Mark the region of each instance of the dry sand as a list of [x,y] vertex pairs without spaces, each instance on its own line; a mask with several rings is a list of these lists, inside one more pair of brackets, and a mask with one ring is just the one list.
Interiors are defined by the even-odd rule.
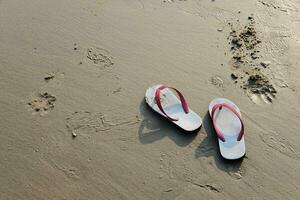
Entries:
[[[63,0],[0,0],[0,141],[0,199],[54,199],[91,200],[96,199],[263,199],[300,199],[300,57],[300,2],[296,0],[254,0],[250,1],[218,0]],[[247,156],[242,160],[231,162],[221,159],[215,137],[207,111],[209,102],[216,97],[225,97],[234,101],[241,108],[246,127],[246,139]],[[146,88],[155,83],[167,83],[176,87],[184,93],[190,105],[205,120],[202,129],[196,133],[185,133],[150,110],[143,101]]]

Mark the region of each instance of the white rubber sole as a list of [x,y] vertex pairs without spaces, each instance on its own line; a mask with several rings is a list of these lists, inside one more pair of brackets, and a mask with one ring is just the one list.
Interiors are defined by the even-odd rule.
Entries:
[[[220,152],[222,156],[226,159],[235,160],[233,159],[238,159],[244,156],[246,151],[246,150],[244,138],[244,135],[240,141],[237,141],[238,135],[241,129],[241,123],[238,117],[231,111],[228,108],[224,107],[220,110],[216,110],[214,117],[216,121],[216,125],[224,136],[225,138],[225,142],[224,142],[218,138]],[[239,114],[241,117],[241,113],[239,109],[234,103],[227,99],[221,98],[217,98],[213,100],[212,100],[210,104],[209,105],[209,112],[211,117],[212,108],[217,104],[225,103],[233,107]]]
[[[169,89],[167,88],[161,91],[161,99],[162,105],[166,113],[170,116],[178,119],[178,121],[172,121],[173,123],[177,125],[181,128],[186,131],[193,131],[198,129],[202,124],[202,120],[200,116],[190,109],[189,108],[189,113],[186,114],[183,109],[180,101],[174,93]],[[168,119],[159,109],[155,101],[155,93],[158,88],[163,85],[159,84],[151,87],[147,89],[145,96],[145,99],[148,105],[155,111]]]

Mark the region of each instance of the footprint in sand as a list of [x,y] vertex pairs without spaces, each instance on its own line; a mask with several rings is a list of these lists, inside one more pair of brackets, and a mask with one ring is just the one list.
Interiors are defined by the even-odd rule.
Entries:
[[85,57],[86,57],[87,61],[94,64],[101,69],[107,69],[113,66],[114,65],[113,58],[110,53],[110,52],[102,48],[96,47],[91,47],[87,49]]
[[223,88],[224,86],[224,81],[218,76],[213,76],[212,78],[211,76],[210,82],[214,85],[219,88]]
[[228,174],[235,180],[239,180],[243,178],[243,173],[242,168],[238,168],[238,170],[232,170],[228,171]]
[[64,78],[65,74],[65,73],[57,71],[55,72],[47,73],[43,78],[46,83],[38,90],[41,92],[33,92],[30,96],[29,100],[27,100],[26,104],[34,114],[39,114],[42,116],[46,114],[47,114],[54,109],[57,98],[53,95],[48,92],[47,91],[50,85],[55,85],[59,83],[59,78]]
[[185,164],[184,164],[182,169],[183,177],[184,181],[186,182],[193,183],[197,177],[197,176],[190,167]]
[[87,111],[78,111],[80,112],[75,112],[70,115],[70,116],[66,118],[66,126],[70,133],[75,137],[78,135],[88,136],[94,133],[101,132],[106,132],[114,128],[123,126],[132,125],[138,123],[140,120],[136,117],[130,120],[126,119],[123,119],[115,118],[111,120],[108,120],[106,116],[102,113],[101,112],[95,113]]
[[224,90],[225,89],[224,82],[222,78],[218,76],[214,76],[210,78],[210,83],[213,85],[217,88],[221,90]]
[[80,170],[74,167],[72,167],[68,169],[64,169],[63,171],[69,178],[79,180],[80,178]]
[[29,107],[33,112],[33,113],[37,113],[41,115],[44,115],[48,113],[55,108],[56,97],[52,95],[47,92],[43,92],[45,93],[38,93],[37,96],[33,97],[32,98],[27,104]]
[[296,151],[296,149],[295,145],[285,138],[280,134],[275,132],[266,132],[261,135],[260,136],[263,142],[270,147],[284,155],[296,160],[300,161],[300,153]]
[[170,160],[170,156],[167,154],[163,153],[160,158],[160,170],[164,173],[160,174],[160,178],[163,178],[164,176],[165,173],[169,179],[173,179],[174,177],[174,173],[172,165],[172,162]]

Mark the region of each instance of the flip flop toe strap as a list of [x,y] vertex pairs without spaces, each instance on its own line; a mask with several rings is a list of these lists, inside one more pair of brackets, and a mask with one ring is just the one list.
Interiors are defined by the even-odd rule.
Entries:
[[162,85],[164,86],[160,86],[157,90],[156,88],[155,95],[155,100],[157,104],[157,105],[160,110],[166,117],[172,121],[178,121],[178,119],[172,117],[167,114],[166,113],[163,108],[162,105],[160,95],[161,91],[167,88],[174,90],[178,95],[180,99],[182,106],[183,109],[186,114],[189,113],[189,108],[187,103],[183,95],[175,88],[171,86],[167,85]]
[[227,108],[231,111],[237,116],[240,121],[241,125],[241,129],[238,135],[237,140],[238,141],[240,141],[242,138],[244,134],[244,125],[240,115],[233,107],[225,103],[220,103],[222,104],[216,104],[212,109],[211,116],[213,123],[213,125],[218,137],[221,141],[225,142],[225,138],[221,131],[220,130],[217,126],[216,124],[216,120],[214,116],[217,109],[222,109],[222,107],[226,107]]

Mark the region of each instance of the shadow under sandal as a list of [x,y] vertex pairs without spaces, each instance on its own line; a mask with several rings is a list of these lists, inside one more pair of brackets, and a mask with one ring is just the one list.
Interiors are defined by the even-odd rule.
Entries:
[[[187,103],[183,95],[175,88],[168,85],[164,85],[158,84],[148,88],[145,95],[145,99],[148,105],[155,111],[171,121],[177,125],[181,128],[186,131],[193,131],[198,129],[202,124],[202,119],[193,111],[189,108]],[[178,95],[180,99],[172,92],[173,89]]]
[[244,126],[243,122],[241,118],[241,113],[238,107],[234,103],[227,99],[221,98],[217,98],[212,100],[209,106],[209,112],[212,119],[213,125],[216,133],[218,137],[219,147],[221,155],[226,159],[238,159],[244,156],[246,150],[244,138]]

